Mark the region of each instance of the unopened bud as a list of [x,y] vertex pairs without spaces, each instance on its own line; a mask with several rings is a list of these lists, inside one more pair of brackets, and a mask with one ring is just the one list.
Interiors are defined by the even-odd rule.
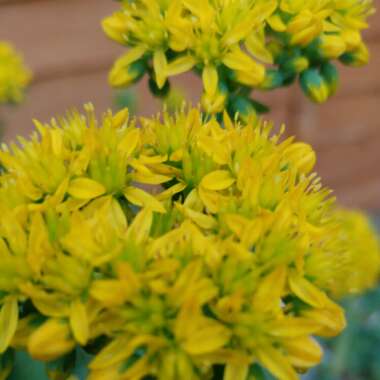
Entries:
[[325,63],[321,66],[321,73],[323,77],[327,83],[329,88],[329,96],[331,96],[335,94],[338,87],[339,79],[339,73],[335,65],[329,62]]
[[359,45],[354,51],[343,54],[340,58],[341,62],[345,64],[346,65],[356,67],[360,67],[365,65],[368,64],[369,58],[369,53],[368,49],[364,43],[360,43]]
[[285,149],[284,153],[285,157],[285,161],[297,169],[298,173],[307,174],[312,171],[316,162],[316,155],[314,151],[310,145],[302,142],[298,142],[291,145]]
[[338,35],[327,35],[325,34],[320,37],[318,49],[320,54],[323,58],[334,59],[338,58],[344,53],[346,48],[346,44],[342,37]]
[[323,77],[320,72],[316,69],[309,69],[300,74],[300,81],[301,87],[306,96],[313,101],[317,103],[324,103],[328,99],[330,92],[328,84]]

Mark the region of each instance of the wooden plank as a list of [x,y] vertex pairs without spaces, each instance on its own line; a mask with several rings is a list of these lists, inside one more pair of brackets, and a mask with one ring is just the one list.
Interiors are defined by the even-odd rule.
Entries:
[[108,68],[119,54],[124,51],[122,47],[106,38],[100,26],[101,20],[118,8],[118,3],[111,1],[96,1],[94,6],[94,0],[51,0],[34,2],[19,3],[9,6],[1,6],[0,19],[0,35],[2,39],[11,41],[18,49],[24,53],[25,59],[35,73],[35,80],[43,80],[79,70],[85,71],[89,67],[102,68]]
[[377,9],[376,13],[370,17],[368,21],[369,25],[369,29],[364,31],[363,36],[364,34],[364,39],[368,41],[371,40],[371,41],[375,40],[379,41],[380,37],[380,14],[379,3],[375,0],[374,1],[374,5]]
[[0,0],[0,7],[4,8],[4,7],[8,6],[12,6],[16,4],[23,4],[28,3],[46,1],[50,1],[48,0]]
[[269,107],[270,111],[267,113],[262,115],[263,119],[273,122],[277,128],[284,124],[286,125],[286,135],[293,135],[295,132],[293,120],[292,106],[293,100],[293,88],[282,88],[274,91],[253,91],[252,96],[253,99],[263,103],[264,104]]
[[375,178],[366,182],[350,184],[351,185],[339,185],[335,193],[337,194],[339,203],[345,206],[352,208],[358,208],[366,210],[372,213],[379,214],[380,212],[380,203],[379,199],[380,187],[380,179]]
[[380,156],[378,149],[378,145],[380,140],[380,133],[378,139],[374,139],[360,143],[347,145],[336,147],[330,147],[330,149],[317,150],[318,163],[317,164],[317,170],[328,184],[334,188],[338,186],[348,186],[351,184],[358,184],[378,179],[380,179],[378,175],[379,171],[378,167]]
[[357,96],[348,98],[336,98],[320,106],[312,104],[306,100],[300,100],[300,106],[297,112],[298,137],[302,139],[310,142],[319,149],[335,147],[339,145],[349,145],[370,142],[374,139],[380,139],[380,134],[378,118],[379,112],[379,99],[380,93],[369,94],[357,94]]
[[351,207],[369,209],[380,211],[380,183],[379,170],[380,154],[378,148],[380,140],[380,132],[376,137],[356,144],[348,144],[335,147],[333,146],[317,149],[317,162],[316,169],[321,178],[324,185],[332,189],[337,197],[338,203]]

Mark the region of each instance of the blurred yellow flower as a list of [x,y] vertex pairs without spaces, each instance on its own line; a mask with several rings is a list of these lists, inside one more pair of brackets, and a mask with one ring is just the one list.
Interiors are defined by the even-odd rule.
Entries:
[[[362,292],[375,286],[379,279],[379,274],[380,258],[379,254],[380,248],[375,229],[364,215],[358,211],[352,211],[344,209],[338,209],[335,213],[334,217],[336,221],[336,225],[331,229],[329,240],[325,242],[325,247],[317,253],[309,257],[306,262],[306,270],[309,276],[318,276],[319,285],[323,287],[330,287],[333,281],[335,281],[333,293],[335,297],[341,297],[347,294],[354,294]],[[340,250],[340,255],[333,256],[329,255],[331,250],[337,251]],[[339,273],[338,277],[332,278],[331,272]]]
[[0,41],[0,103],[19,103],[23,98],[25,89],[31,80],[32,76],[30,70],[25,66],[21,56],[17,53],[9,43],[3,42]]

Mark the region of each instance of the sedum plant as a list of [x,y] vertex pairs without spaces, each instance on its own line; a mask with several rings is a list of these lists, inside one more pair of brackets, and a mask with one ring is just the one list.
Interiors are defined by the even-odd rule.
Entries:
[[0,261],[0,328],[1,378],[6,379],[11,370],[11,359],[13,350],[26,350],[34,359],[47,362],[50,379],[68,379],[75,364],[74,350],[79,346],[94,357],[89,364],[88,380],[179,380],[258,380],[266,369],[279,380],[297,380],[301,373],[321,362],[322,350],[314,336],[337,336],[345,326],[344,310],[334,301],[334,297],[360,291],[372,285],[379,274],[379,248],[371,230],[361,216],[347,216],[334,205],[334,199],[314,172],[315,154],[310,146],[273,132],[271,124],[251,121],[243,124],[232,121],[225,112],[222,124],[194,109],[161,117],[128,121],[127,109],[113,115],[108,111],[98,123],[91,105],[86,105],[87,116],[73,112],[48,124],[36,123],[37,131],[28,139],[20,138],[19,144],[4,145],[0,153],[3,169],[0,179]]
[[130,49],[116,61],[109,75],[110,84],[116,87],[128,86],[147,74],[153,94],[161,96],[168,92],[170,77],[192,70],[202,77],[203,84],[202,107],[208,114],[221,113],[225,108],[233,116],[237,111],[244,120],[250,113],[266,111],[267,107],[251,99],[251,90],[269,90],[288,85],[298,79],[305,94],[314,102],[323,103],[336,91],[338,84],[338,71],[335,65],[336,60],[351,66],[360,66],[367,63],[369,54],[360,32],[368,27],[366,19],[373,11],[372,0],[317,1],[313,0],[168,0],[121,0],[121,9],[103,21],[103,28],[110,38]]
[[130,119],[126,108],[114,115],[108,110],[98,122],[91,104],[85,105],[85,115],[74,111],[45,125],[35,120],[36,130],[29,139],[19,138],[18,143],[1,146],[0,157],[0,380],[6,380],[11,373],[14,352],[26,351],[33,359],[47,363],[47,372],[51,380],[74,380],[78,356],[89,355],[87,380],[261,380],[271,376],[281,380],[294,380],[321,361],[322,349],[315,338],[338,336],[346,325],[344,311],[336,300],[372,287],[378,280],[380,265],[379,244],[366,217],[337,208],[330,190],[324,187],[314,169],[316,156],[310,145],[284,137],[284,127],[275,132],[271,124],[255,118],[265,107],[250,98],[251,89],[268,90],[288,84],[299,78],[302,88],[311,99],[322,103],[336,90],[337,72],[332,63],[335,59],[356,66],[364,64],[369,56],[360,34],[372,9],[371,1],[225,0],[138,0],[121,2],[121,11],[102,22],[107,35],[131,48],[116,62],[110,74],[111,85],[125,87],[148,73],[152,92],[163,97],[169,90],[169,77],[194,69],[202,78],[204,87],[201,103],[204,111],[178,106],[179,92],[166,100],[169,111],[154,118]]
[[25,89],[30,82],[32,77],[31,73],[27,67],[25,67],[22,57],[19,55],[9,43],[0,41],[0,104],[9,103],[20,103],[23,99]]

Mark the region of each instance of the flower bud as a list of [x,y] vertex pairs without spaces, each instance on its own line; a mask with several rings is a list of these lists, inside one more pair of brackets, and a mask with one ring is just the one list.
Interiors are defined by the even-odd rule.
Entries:
[[145,71],[146,67],[143,61],[139,59],[139,61],[134,62],[127,66],[123,66],[115,64],[111,70],[109,76],[109,82],[112,86],[119,87],[127,86],[135,82],[142,77]]
[[354,67],[360,67],[365,65],[368,64],[369,58],[369,54],[370,56],[368,49],[365,44],[361,42],[357,48],[354,51],[343,54],[340,58],[340,60],[343,64]]
[[318,70],[313,68],[314,69],[309,69],[300,74],[300,81],[301,87],[306,96],[314,102],[319,103],[324,103],[328,99],[330,92],[328,84],[321,74]]
[[341,36],[337,35],[329,35],[323,34],[320,38],[318,42],[318,51],[320,55],[324,58],[335,59],[339,57],[344,53],[346,48],[346,44]]
[[288,60],[283,64],[282,68],[285,72],[292,73],[300,73],[309,68],[309,61],[307,57],[302,56],[298,56],[292,58]]
[[299,143],[294,143],[285,149],[284,153],[285,157],[285,161],[291,163],[289,164],[296,168],[299,173],[306,174],[310,173],[313,169],[316,162],[316,155],[314,151],[310,145],[305,143],[297,142]]
[[108,37],[117,42],[124,44],[126,41],[125,34],[128,30],[128,25],[123,14],[119,13],[114,15],[110,17],[105,18],[102,23],[103,30]]
[[321,20],[317,17],[309,10],[305,9],[298,13],[289,23],[287,28],[287,32],[291,34],[291,44],[305,46],[311,42],[315,38],[316,38],[323,29],[323,24]]
[[207,92],[204,92],[202,96],[201,101],[202,106],[207,113],[213,114],[222,112],[225,106],[225,105],[227,98],[227,90],[224,84],[220,82],[219,81],[218,87],[216,91],[213,95]]
[[271,90],[282,86],[284,82],[284,74],[280,71],[272,69],[270,69],[266,71],[266,75],[264,81],[261,83],[260,88],[264,90]]
[[339,73],[335,65],[331,64],[333,63],[325,62],[321,67],[321,73],[323,77],[327,83],[329,87],[329,96],[331,96],[335,94],[338,87],[339,79]]

